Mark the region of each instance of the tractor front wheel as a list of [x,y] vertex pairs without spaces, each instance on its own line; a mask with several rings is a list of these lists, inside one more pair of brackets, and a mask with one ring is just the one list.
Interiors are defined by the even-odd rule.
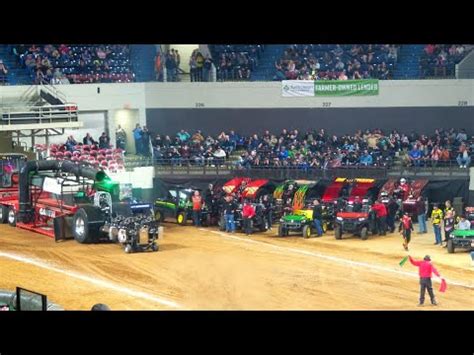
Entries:
[[363,240],[367,240],[368,238],[368,231],[367,227],[363,226],[365,227],[362,227],[360,234],[361,239]]
[[305,225],[302,230],[302,234],[304,238],[310,238],[311,236],[311,226],[307,225]]
[[8,220],[8,224],[13,227],[15,227],[17,223],[17,215],[15,211],[11,206],[9,209],[8,207],[8,214],[7,218]]
[[280,237],[288,235],[288,231],[284,227],[283,225],[280,225],[278,229],[278,236],[280,236]]
[[337,224],[334,228],[335,235],[335,239],[339,240],[342,239],[342,230],[340,226],[338,225]]
[[448,253],[454,253],[455,251],[455,247],[454,243],[452,239],[449,239],[447,243],[447,249]]
[[178,225],[185,226],[187,222],[186,217],[186,212],[182,211],[180,212],[179,212],[176,218]]

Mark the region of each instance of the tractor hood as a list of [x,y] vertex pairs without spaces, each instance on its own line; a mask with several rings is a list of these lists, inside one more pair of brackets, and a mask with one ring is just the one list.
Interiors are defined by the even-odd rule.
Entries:
[[363,218],[368,218],[368,213],[362,212],[339,212],[338,214],[337,212],[337,217],[350,219]]

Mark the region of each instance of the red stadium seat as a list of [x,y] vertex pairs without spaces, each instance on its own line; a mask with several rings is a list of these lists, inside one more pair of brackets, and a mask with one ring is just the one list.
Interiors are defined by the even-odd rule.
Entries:
[[106,149],[99,149],[99,154],[100,154],[105,156],[106,154]]
[[104,160],[100,162],[100,165],[103,167],[107,167],[108,165],[108,164],[106,160]]
[[106,155],[112,155],[113,153],[112,149],[106,149]]

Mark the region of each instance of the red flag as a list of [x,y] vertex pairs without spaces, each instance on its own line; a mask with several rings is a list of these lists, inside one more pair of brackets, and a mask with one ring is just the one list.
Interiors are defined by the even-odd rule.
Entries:
[[441,283],[440,287],[439,292],[445,292],[447,288],[447,284],[444,278],[442,280],[441,278]]

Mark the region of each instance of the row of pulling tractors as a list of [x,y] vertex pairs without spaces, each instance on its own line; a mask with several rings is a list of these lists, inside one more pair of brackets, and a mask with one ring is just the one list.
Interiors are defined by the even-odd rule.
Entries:
[[46,160],[38,161],[27,161],[25,156],[17,154],[3,154],[0,158],[0,223],[46,235],[57,240],[74,239],[80,243],[119,242],[127,253],[147,250],[158,251],[159,223],[154,219],[153,204],[136,201],[132,196],[121,196],[119,184],[111,180],[103,171],[85,164],[78,164],[67,161]]
[[[289,180],[277,185],[266,179],[255,179],[239,177],[231,180],[222,185],[213,186],[213,202],[205,205],[201,215],[203,225],[218,225],[224,231],[224,221],[221,212],[221,204],[224,196],[233,195],[240,204],[235,214],[236,228],[240,228],[242,224],[241,208],[243,199],[251,201],[257,210],[252,224],[259,231],[266,231],[269,226],[264,214],[264,208],[260,198],[266,195],[271,196],[273,203],[272,214],[274,222],[279,222],[278,236],[286,236],[292,234],[298,234],[309,238],[313,233],[313,202],[316,198],[321,201],[322,213],[322,231],[334,229],[336,238],[341,239],[344,234],[354,234],[365,240],[371,234],[376,234],[375,215],[371,208],[373,201],[380,199],[385,203],[391,199],[396,203],[399,214],[407,212],[415,218],[419,203],[426,203],[426,199],[422,199],[428,180],[415,180],[409,183],[404,179],[390,179],[384,182],[371,179],[357,179],[337,178],[330,182],[322,180]],[[183,225],[191,218],[192,212],[191,197],[196,188],[177,188],[170,189],[167,197],[159,199],[155,202],[156,218],[161,221],[170,217],[176,220],[178,224]]]

